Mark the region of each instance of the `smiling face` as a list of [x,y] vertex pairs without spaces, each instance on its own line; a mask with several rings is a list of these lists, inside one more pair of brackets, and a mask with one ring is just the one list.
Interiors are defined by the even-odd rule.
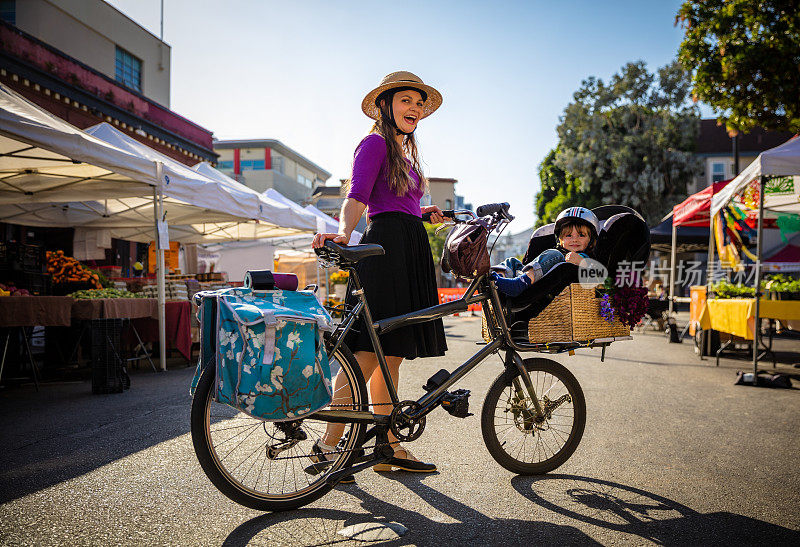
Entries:
[[590,243],[591,239],[590,229],[582,225],[566,225],[561,231],[559,235],[559,240],[562,247],[568,251],[573,252],[582,252],[586,250]]
[[392,108],[395,122],[398,128],[405,133],[409,133],[415,130],[422,116],[424,101],[421,93],[412,89],[400,91],[394,94],[393,99]]

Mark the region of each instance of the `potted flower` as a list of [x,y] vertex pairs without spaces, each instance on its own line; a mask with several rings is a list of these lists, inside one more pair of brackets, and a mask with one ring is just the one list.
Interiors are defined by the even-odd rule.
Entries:
[[349,273],[346,271],[337,271],[329,275],[329,280],[333,285],[333,291],[336,298],[343,301],[345,298],[347,285],[349,277]]
[[770,292],[771,299],[776,300],[800,300],[800,280],[780,274],[775,274],[770,277],[765,286]]
[[602,297],[600,305],[600,314],[608,323],[618,319],[624,324],[632,328],[640,321],[647,311],[649,302],[647,288],[634,285],[617,286],[613,279],[609,277],[605,282],[603,288],[598,290]]
[[745,298],[753,298],[755,293],[753,287],[745,286],[741,284],[734,284],[726,280],[720,280],[720,281],[712,285],[712,291],[717,299]]

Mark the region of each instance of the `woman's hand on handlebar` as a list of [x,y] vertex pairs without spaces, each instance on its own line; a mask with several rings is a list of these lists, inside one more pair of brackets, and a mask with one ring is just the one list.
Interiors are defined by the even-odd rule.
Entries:
[[320,248],[324,246],[326,240],[332,240],[336,243],[340,245],[347,245],[350,238],[346,234],[342,233],[317,233],[314,237],[312,244],[312,248]]
[[439,224],[445,221],[445,218],[441,210],[438,206],[433,205],[421,207],[421,212],[425,221],[425,216],[428,212],[431,215],[427,218],[428,222],[432,224]]

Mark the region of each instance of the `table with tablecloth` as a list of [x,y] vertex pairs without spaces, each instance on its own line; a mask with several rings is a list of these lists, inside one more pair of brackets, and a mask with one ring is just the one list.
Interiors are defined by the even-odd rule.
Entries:
[[[753,340],[755,327],[755,298],[734,298],[732,299],[711,299],[706,302],[699,320],[700,327],[705,330],[711,329],[735,335],[747,340]],[[800,301],[784,300],[770,300],[760,299],[759,314],[762,319],[772,319],[784,322],[800,320]]]
[[5,296],[0,298],[0,327],[62,326],[69,326],[71,319],[71,309],[73,298],[65,296]]
[[73,301],[72,297],[54,296],[2,296],[0,300],[0,326],[5,332],[0,361],[0,379],[2,377],[12,332],[18,328],[30,366],[32,375],[38,391],[38,376],[30,346],[29,339],[30,333],[26,331],[26,327],[41,326],[69,326],[71,321],[71,306]]
[[[191,303],[187,300],[181,301],[169,301],[165,303],[165,335],[168,346],[174,347],[186,360],[191,360],[191,350],[192,342],[190,325]],[[159,338],[157,316],[157,309],[151,318],[135,319],[133,322],[143,341],[148,342],[157,342]]]
[[[120,299],[99,299],[75,300],[72,310],[73,319],[124,318],[131,319],[132,323],[143,342],[158,342],[158,301],[154,298],[124,298]],[[187,301],[169,301],[165,303],[165,335],[168,346],[175,347],[187,360],[191,360],[191,339],[189,315],[191,303]]]
[[157,317],[157,298],[105,298],[103,299],[75,299],[72,305],[72,318],[78,320],[105,319],[132,319],[150,317]]

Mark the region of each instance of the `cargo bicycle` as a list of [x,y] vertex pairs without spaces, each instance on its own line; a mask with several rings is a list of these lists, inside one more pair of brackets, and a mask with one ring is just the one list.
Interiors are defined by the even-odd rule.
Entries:
[[[402,442],[413,442],[423,434],[427,416],[439,406],[456,417],[467,417],[470,391],[463,389],[449,390],[490,355],[501,353],[505,370],[495,379],[484,398],[480,416],[482,436],[489,453],[505,469],[521,475],[544,474],[562,465],[574,453],[582,437],[587,416],[583,390],[569,369],[548,358],[522,358],[522,352],[563,353],[582,347],[606,346],[612,339],[532,345],[525,336],[514,334],[506,321],[503,300],[486,273],[474,278],[459,299],[391,318],[373,321],[355,266],[363,258],[384,254],[381,246],[372,244],[341,246],[329,240],[317,252],[321,259],[350,272],[350,290],[357,301],[325,341],[332,376],[337,377],[331,405],[302,419],[267,423],[214,400],[214,362],[204,367],[194,394],[191,411],[191,429],[194,448],[205,474],[220,491],[235,502],[257,510],[278,511],[299,508],[325,495],[341,480],[392,458],[394,450],[388,436],[389,431]],[[407,325],[430,321],[467,310],[471,304],[483,304],[487,343],[454,371],[439,370],[424,386],[425,394],[416,400],[400,400],[387,366],[379,335]],[[362,316],[389,390],[391,404],[380,409],[369,403],[366,383],[355,357],[342,341],[358,317]],[[490,204],[477,209],[486,221],[490,232],[512,221],[507,204]],[[331,423],[344,429],[336,449],[322,454],[312,449]],[[456,224],[476,217],[470,211],[446,211]]]

